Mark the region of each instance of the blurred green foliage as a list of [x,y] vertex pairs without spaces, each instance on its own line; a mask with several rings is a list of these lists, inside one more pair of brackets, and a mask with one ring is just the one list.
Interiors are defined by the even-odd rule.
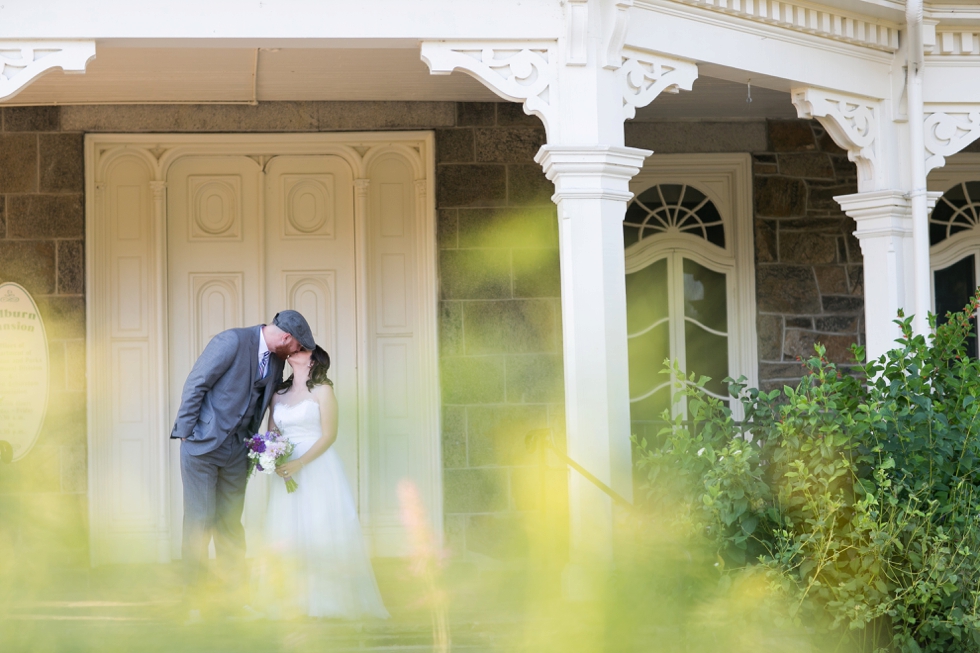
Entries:
[[[706,379],[672,372],[679,380],[674,396],[686,402],[689,420],[677,419],[661,431],[657,442],[639,441],[638,464],[645,474],[646,504],[674,506],[665,522],[715,554],[700,564],[715,566],[720,586],[765,578],[764,610],[778,625],[802,628],[836,650],[913,653],[980,652],[980,479],[978,475],[980,362],[965,355],[980,294],[962,313],[954,314],[928,338],[911,334],[911,318],[898,317],[903,334],[896,348],[847,375],[826,359],[821,345],[804,365],[807,373],[797,387],[765,392],[728,379],[731,394],[739,399],[746,419],[736,422],[726,404],[702,392]],[[855,346],[855,358],[860,362],[864,351]]]

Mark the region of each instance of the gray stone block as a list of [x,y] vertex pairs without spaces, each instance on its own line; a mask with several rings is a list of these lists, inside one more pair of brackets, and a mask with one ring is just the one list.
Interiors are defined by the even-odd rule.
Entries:
[[787,329],[784,350],[788,358],[799,357],[804,360],[816,355],[814,347],[816,343],[822,344],[826,349],[826,357],[831,361],[837,363],[853,363],[853,358],[850,347],[858,341],[856,335],[843,335],[821,334],[809,331]]
[[6,201],[5,197],[0,196],[0,239],[6,238]]
[[435,132],[436,140],[435,147],[437,163],[470,163],[475,161],[474,136],[474,129],[440,129]]
[[31,107],[3,107],[3,131],[10,132],[58,131],[60,126],[60,107],[50,106],[35,106]]
[[797,217],[805,215],[807,206],[807,186],[802,180],[783,177],[755,177],[754,182],[755,211],[757,216],[774,217]]
[[777,152],[812,151],[816,149],[816,141],[810,121],[802,120],[767,120],[769,143],[769,147],[764,149]]
[[40,173],[39,192],[82,192],[84,188],[84,171],[83,134],[64,133],[62,134],[42,134],[38,135],[40,159],[39,167]]
[[462,207],[486,207],[503,206],[507,199],[507,186],[506,167],[498,164],[449,164],[437,166],[437,204],[439,208]]
[[496,108],[497,103],[491,102],[459,102],[455,104],[456,112],[456,125],[461,127],[466,126],[490,126],[495,124]]
[[84,234],[84,203],[82,194],[61,194],[59,195],[12,195],[7,197],[7,238],[82,238]]
[[63,131],[105,132],[109,131],[130,132],[265,132],[293,132],[316,131],[320,124],[317,102],[268,102],[255,106],[239,105],[86,105],[63,107],[61,121]]
[[540,166],[536,164],[525,165],[521,164],[509,164],[507,168],[507,192],[508,204],[512,206],[547,205],[554,203],[551,198],[555,191],[554,183],[548,180]]
[[445,470],[444,475],[444,505],[446,513],[477,513],[501,511],[508,508],[508,478],[507,469],[463,469]]
[[442,438],[442,456],[443,467],[449,469],[467,467],[466,428],[465,408],[461,406],[443,406]]
[[61,458],[61,492],[66,493],[77,493],[82,494],[87,493],[87,448],[83,446],[64,446],[60,448]]
[[860,324],[860,320],[858,316],[833,316],[831,317],[817,317],[814,319],[815,323],[815,330],[822,332],[835,333],[845,333],[852,334],[858,331]]
[[757,302],[759,311],[772,313],[809,314],[821,312],[822,308],[814,274],[810,266],[767,264],[757,267]]
[[782,359],[783,325],[783,317],[776,315],[757,315],[758,357],[762,360],[778,361]]
[[794,177],[824,179],[834,179],[835,171],[830,158],[826,153],[783,153],[779,155],[779,171],[782,175]]
[[476,161],[481,162],[504,163],[522,163],[531,164],[540,148],[546,141],[544,129],[531,129],[518,127],[508,128],[499,128],[483,128],[475,129],[475,145]]
[[501,465],[529,464],[529,455],[525,442],[525,437],[529,431],[546,428],[548,424],[547,407],[543,405],[512,406],[467,406],[467,435],[470,467]]
[[49,340],[80,339],[85,339],[85,308],[84,297],[75,297],[48,296],[36,298],[39,310],[44,321],[47,336]]
[[505,250],[479,249],[460,249],[458,250],[441,250],[439,258],[441,298],[445,300],[456,299],[498,299],[512,297],[511,264],[510,252]]
[[625,125],[625,142],[627,146],[650,149],[657,153],[758,152],[764,152],[768,149],[766,126],[764,122],[644,122],[628,121]]
[[85,273],[84,260],[84,242],[80,240],[62,240],[57,242],[57,293],[62,294],[83,294]]
[[780,262],[819,264],[834,263],[837,259],[837,236],[827,236],[807,231],[802,232],[780,229],[779,236],[779,258]]
[[439,306],[439,332],[440,356],[457,356],[463,354],[463,348],[462,303],[458,301],[442,301]]
[[556,207],[552,204],[546,206],[526,208],[490,209],[459,209],[459,247],[464,248],[554,248],[558,247]]
[[[323,131],[350,130],[403,130],[430,129],[442,127],[452,127],[456,125],[455,106],[453,102],[407,101],[358,101],[354,102],[324,102],[310,103],[316,106],[318,121],[318,130]],[[265,103],[272,105],[281,103]]]
[[437,213],[437,230],[436,237],[439,249],[454,249],[458,247],[458,209],[439,209]]
[[55,243],[51,241],[0,241],[0,283],[10,281],[20,284],[33,295],[45,295],[55,292],[56,284],[55,257]]
[[495,103],[497,114],[497,125],[502,126],[520,126],[532,128],[543,128],[543,124],[537,116],[529,115],[524,112],[523,104],[518,102],[499,102]]
[[490,356],[468,357],[444,357],[440,360],[442,397],[445,404],[469,405],[479,404],[502,403],[505,399],[505,363],[502,357]]
[[784,321],[786,328],[792,328],[813,329],[813,319],[808,316],[785,316]]
[[822,296],[823,309],[826,313],[849,314],[855,314],[862,313],[864,309],[864,301],[862,297],[827,295]]
[[756,262],[775,262],[778,258],[776,228],[776,222],[757,219],[754,222],[755,248]]
[[805,369],[800,362],[772,363],[765,362],[759,364],[759,378],[769,381],[777,380],[788,381],[794,381],[800,378],[805,373]]
[[463,325],[465,337],[465,348],[467,355],[479,355],[505,353],[557,353],[559,349],[556,324],[558,318],[552,301],[539,299],[473,302],[465,302],[464,307]]
[[863,265],[847,265],[849,288],[849,294],[856,296],[863,296],[864,286],[863,282],[864,270]]
[[558,248],[538,248],[534,249],[512,249],[513,273],[514,281],[513,286],[514,296],[522,298],[540,298],[544,297],[557,298],[561,295],[559,252]]
[[809,183],[809,201],[808,205],[811,210],[815,210],[826,211],[833,215],[844,216],[840,206],[834,198],[835,196],[856,193],[857,189],[856,182],[843,184],[835,182],[818,182],[814,181]]
[[[568,505],[568,480],[569,474],[566,469],[548,467],[542,474],[538,465],[511,468],[511,493],[515,511],[540,511],[542,495],[550,518],[567,519]],[[542,493],[542,481],[544,486]]]
[[847,272],[845,267],[837,265],[828,265],[824,266],[816,266],[814,270],[817,280],[819,290],[823,294],[848,294],[850,291],[847,276]]
[[38,164],[37,135],[28,133],[22,134],[0,134],[0,193],[29,193],[37,191],[37,168]]
[[531,355],[509,355],[506,360],[507,372],[506,394],[508,403],[544,403],[561,402],[564,396],[563,373],[563,362],[561,354],[535,354]]

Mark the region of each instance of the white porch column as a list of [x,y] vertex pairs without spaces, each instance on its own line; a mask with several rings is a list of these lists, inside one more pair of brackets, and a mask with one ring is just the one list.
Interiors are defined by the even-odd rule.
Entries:
[[[555,185],[559,224],[567,453],[628,500],[632,497],[632,466],[631,459],[624,245],[622,223],[627,202],[631,197],[629,183],[651,151],[619,146],[544,146],[536,158]],[[584,597],[592,593],[592,573],[611,563],[613,527],[611,499],[574,472],[569,479],[571,558],[563,578],[567,596]]]
[[[855,235],[860,241],[864,262],[864,285],[866,348],[870,359],[879,356],[895,346],[895,342],[902,334],[894,321],[899,310],[916,305],[914,286],[916,270],[914,264],[912,211],[910,198],[900,191],[883,190],[834,197],[844,210],[856,223]],[[941,193],[927,193],[927,207],[930,212]]]
[[[564,4],[564,36],[557,41],[517,42],[429,41],[422,43],[421,55],[433,74],[446,74],[459,69],[472,75],[507,100],[523,102],[526,113],[537,115],[545,125],[548,142],[535,157],[556,188],[559,222],[567,452],[571,458],[627,499],[632,496],[624,247],[622,224],[630,194],[629,183],[651,151],[624,147],[623,122],[664,91],[690,90],[698,72],[694,63],[624,47],[631,0],[568,0]],[[574,471],[569,476],[569,506],[571,525],[570,561],[563,578],[567,598],[594,598],[612,558],[613,514],[611,498]]]

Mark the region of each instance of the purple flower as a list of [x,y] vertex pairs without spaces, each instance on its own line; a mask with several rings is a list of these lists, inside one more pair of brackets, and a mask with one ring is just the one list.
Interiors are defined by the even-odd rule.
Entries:
[[266,449],[266,443],[260,436],[256,436],[251,439],[249,447],[252,451],[259,453],[263,453]]
[[264,472],[264,467],[263,469],[262,465],[257,463],[256,465],[256,469],[260,472]]

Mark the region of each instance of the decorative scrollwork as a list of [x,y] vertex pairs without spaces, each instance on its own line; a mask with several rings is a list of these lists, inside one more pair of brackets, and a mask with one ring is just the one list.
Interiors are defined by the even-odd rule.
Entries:
[[679,184],[662,184],[646,189],[629,203],[624,221],[624,237],[626,245],[660,234],[673,233],[686,233],[703,239],[724,249],[726,244],[723,218],[714,204],[704,193],[691,186]]
[[87,62],[95,56],[95,43],[91,41],[74,42],[16,41],[0,41],[0,99],[12,97],[40,75],[54,68],[60,68],[67,72],[84,72]]
[[691,62],[633,51],[625,51],[623,62],[618,72],[623,90],[623,111],[625,120],[635,118],[636,109],[647,105],[663,92],[676,93],[680,90],[691,90],[698,75],[697,65]]
[[930,114],[924,121],[924,147],[930,155],[926,160],[926,171],[945,165],[945,157],[955,154],[980,137],[980,111],[975,110],[967,112],[957,113],[938,112]]
[[436,42],[423,42],[421,49],[421,58],[429,66],[431,74],[449,74],[455,70],[461,70],[478,79],[502,98],[512,101],[523,101],[525,112],[540,117],[550,135],[557,127],[554,98],[557,69],[556,42],[533,44],[522,42],[511,44],[496,42],[480,47],[471,42],[440,41]]
[[879,188],[882,171],[878,169],[878,135],[880,115],[879,102],[860,97],[830,92],[812,87],[792,90],[792,100],[801,118],[810,119],[816,118],[827,130],[837,145],[847,150],[849,159],[856,164],[863,192]]

